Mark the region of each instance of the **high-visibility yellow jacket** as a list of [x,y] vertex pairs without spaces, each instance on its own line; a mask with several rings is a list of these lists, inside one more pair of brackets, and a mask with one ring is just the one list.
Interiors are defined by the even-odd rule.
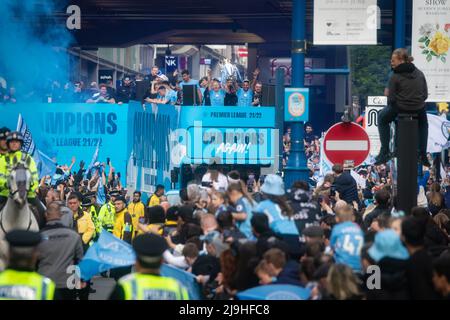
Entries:
[[187,290],[179,282],[172,278],[155,275],[138,273],[132,273],[120,279],[118,283],[122,288],[124,292],[124,299],[127,300],[189,300],[189,296]]
[[135,234],[133,226],[133,220],[131,215],[127,210],[126,208],[121,211],[116,213],[116,218],[113,231],[113,234],[117,237],[129,243],[131,243],[133,238]]
[[110,202],[108,202],[102,206],[97,217],[98,224],[98,228],[100,228],[96,231],[100,234],[103,229],[111,233],[112,233],[114,228],[116,217],[116,212],[114,204]]
[[30,188],[28,192],[28,198],[36,198],[36,191],[39,185],[39,178],[36,164],[33,158],[28,154],[20,150],[15,152],[10,152],[0,157],[0,196],[9,196],[9,190],[7,184],[7,180],[10,175],[10,170],[14,165],[16,163],[22,161],[27,164],[29,170],[31,175]]
[[138,229],[138,227],[139,219],[144,217],[145,213],[145,208],[143,203],[141,202],[136,202],[138,203],[131,202],[128,206],[128,212],[132,215],[133,223],[134,230],[137,231]]
[[0,273],[0,300],[54,300],[55,285],[53,281],[35,272],[18,271],[10,269],[7,269]]
[[74,221],[76,222],[77,226],[77,231],[80,235],[84,244],[87,245],[94,236],[95,234],[95,227],[90,214],[91,213],[83,212],[80,208],[77,213],[74,216]]

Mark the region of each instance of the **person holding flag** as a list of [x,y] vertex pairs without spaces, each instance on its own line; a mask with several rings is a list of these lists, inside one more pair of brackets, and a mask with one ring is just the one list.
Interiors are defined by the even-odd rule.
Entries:
[[[126,200],[123,196],[119,196],[115,198],[114,205],[116,214],[115,218],[115,222],[113,231],[113,235],[131,245],[135,235],[135,230],[133,224],[133,220],[132,215],[128,212],[127,207]],[[116,281],[125,275],[131,273],[131,267],[122,267],[111,270],[110,274]]]

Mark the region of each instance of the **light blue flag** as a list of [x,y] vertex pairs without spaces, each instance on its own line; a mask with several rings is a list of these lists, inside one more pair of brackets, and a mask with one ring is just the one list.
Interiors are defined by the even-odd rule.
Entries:
[[103,230],[97,242],[96,242],[90,247],[79,264],[82,280],[88,280],[100,273],[114,268],[123,267],[134,265],[136,258],[134,251],[131,245],[113,235],[107,231]]
[[92,175],[93,171],[92,173],[95,163],[97,162],[99,151],[100,139],[98,142],[95,150],[90,163],[85,173],[84,178],[86,178],[89,172],[90,174],[90,171]]
[[237,293],[237,298],[240,300],[306,300],[310,298],[310,289],[292,285],[265,285],[256,287]]
[[188,290],[189,298],[191,300],[202,300],[202,295],[200,286],[196,279],[196,276],[191,273],[185,271],[169,265],[163,264],[161,267],[160,272],[162,276],[173,278],[175,279]]
[[47,176],[47,175],[51,177],[55,174],[57,166],[56,167],[56,162],[54,161],[42,152],[39,150],[37,150],[34,155],[34,159],[36,163],[38,172],[40,178]]
[[34,155],[36,148],[31,132],[28,127],[23,118],[21,114],[19,114],[18,119],[17,127],[17,131],[21,133],[23,137],[24,141],[23,141],[21,150],[27,153],[32,156],[34,156]]
[[104,205],[106,201],[106,199],[104,187],[103,183],[102,174],[103,169],[101,167],[99,170],[99,184],[97,192],[96,199],[97,204]]
[[19,114],[17,126],[17,130],[21,133],[24,139],[21,150],[27,153],[32,156],[36,163],[37,168],[38,172],[39,178],[41,178],[47,175],[53,176],[56,170],[56,163],[41,151],[37,148],[34,141],[30,130],[26,123],[21,114]]

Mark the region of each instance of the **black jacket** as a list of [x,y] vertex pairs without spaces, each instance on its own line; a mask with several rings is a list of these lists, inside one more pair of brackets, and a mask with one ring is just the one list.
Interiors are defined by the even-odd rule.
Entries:
[[432,262],[432,258],[425,249],[421,249],[411,255],[408,261],[406,268],[406,275],[408,279],[409,289],[411,299],[416,300],[434,300],[438,299],[438,295],[434,288],[432,280],[433,272]]
[[280,273],[278,274],[276,284],[288,284],[292,285],[301,286],[301,283],[299,278],[300,270],[300,265],[294,260],[289,260],[284,267]]
[[430,222],[426,224],[425,240],[425,246],[430,254],[435,258],[439,257],[443,251],[447,250],[449,242],[447,237],[443,231],[439,229],[439,227],[434,223]]
[[311,201],[310,198],[306,192],[300,189],[293,189],[289,195],[290,200],[290,204],[294,212],[293,220],[294,220],[298,230],[301,238],[300,240],[303,244],[306,241],[302,235],[303,230],[310,226],[315,225],[319,225],[320,220],[321,216],[321,212],[318,205],[316,201]]
[[217,258],[213,256],[208,254],[209,255],[201,255],[197,258],[192,266],[192,274],[197,275],[208,275],[210,276],[210,280],[214,280],[217,276],[220,271],[220,260]]
[[378,206],[374,209],[368,214],[367,215],[364,219],[364,227],[366,230],[369,229],[373,221],[378,217],[383,214],[387,214],[390,215],[390,213],[389,208],[383,208]]
[[406,274],[407,260],[402,260],[390,258],[383,258],[378,263],[381,273],[381,281],[380,285],[381,289],[366,290],[366,295],[368,300],[406,300],[410,299],[408,281]]
[[334,185],[335,189],[339,194],[340,199],[343,200],[349,204],[352,204],[353,200],[359,203],[357,184],[355,180],[349,172],[345,171],[339,176],[335,178]]
[[393,70],[394,72],[389,81],[389,104],[401,111],[415,112],[421,110],[425,107],[425,101],[428,97],[428,92],[427,83],[424,74],[411,63],[402,63]]

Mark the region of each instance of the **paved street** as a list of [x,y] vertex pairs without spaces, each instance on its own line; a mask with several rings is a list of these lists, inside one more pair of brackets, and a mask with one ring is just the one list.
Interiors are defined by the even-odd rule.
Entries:
[[89,297],[89,300],[106,300],[109,296],[114,287],[115,283],[114,279],[108,278],[98,277],[94,277],[93,282],[93,287],[96,291],[96,293],[91,293]]

